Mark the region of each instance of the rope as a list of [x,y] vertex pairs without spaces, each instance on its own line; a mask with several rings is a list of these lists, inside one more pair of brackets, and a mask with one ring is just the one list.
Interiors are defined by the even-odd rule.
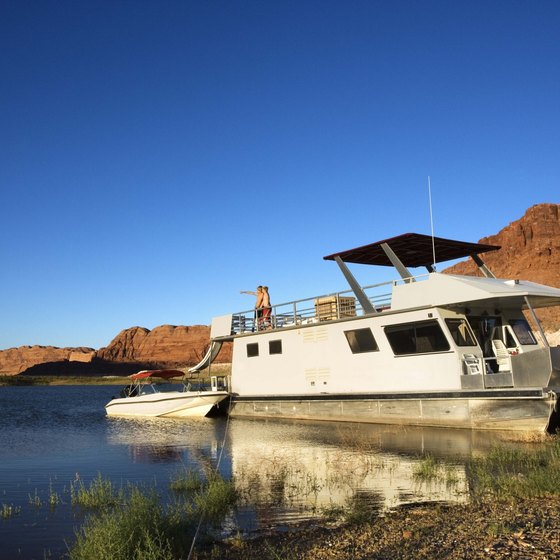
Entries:
[[[207,509],[203,508],[201,514],[191,545],[187,559],[187,560],[191,560],[192,555],[194,551],[195,545],[200,532],[201,527],[205,516],[206,510]],[[223,438],[220,450],[215,468],[216,475],[218,472],[222,457],[225,446],[225,441],[228,433],[230,416],[231,415],[227,414],[226,424]]]

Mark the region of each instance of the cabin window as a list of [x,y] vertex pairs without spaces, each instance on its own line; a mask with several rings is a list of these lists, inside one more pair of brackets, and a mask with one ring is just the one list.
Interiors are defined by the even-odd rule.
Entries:
[[370,328],[364,328],[344,332],[351,350],[353,354],[378,351],[379,349]]
[[460,319],[450,318],[445,320],[454,341],[458,346],[477,346],[477,343],[467,322],[465,319]]
[[537,344],[536,340],[527,321],[524,319],[517,319],[511,320],[509,322],[518,340],[521,345],[533,345]]
[[259,350],[258,343],[249,343],[251,344],[247,344],[247,357],[254,357],[259,356]]
[[412,323],[400,325],[389,326],[385,328],[385,332],[391,346],[395,355],[426,353],[447,351],[451,348],[440,326],[436,320],[416,323]]
[[282,340],[272,340],[270,341],[269,342],[269,354],[273,355],[274,354],[282,354]]

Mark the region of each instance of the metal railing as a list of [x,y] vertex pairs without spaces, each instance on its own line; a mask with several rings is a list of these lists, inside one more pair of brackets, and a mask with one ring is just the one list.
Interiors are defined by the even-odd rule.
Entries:
[[[271,306],[269,310],[263,309],[259,310],[253,309],[234,313],[232,317],[232,334],[237,334],[319,323],[364,315],[362,307],[352,291],[346,291],[333,293]],[[389,310],[391,306],[391,290],[385,291],[388,287],[392,287],[393,281],[366,286],[362,288],[377,311]]]

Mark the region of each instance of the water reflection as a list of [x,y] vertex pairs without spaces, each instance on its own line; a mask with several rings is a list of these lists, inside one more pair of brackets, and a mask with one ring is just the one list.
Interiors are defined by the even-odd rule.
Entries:
[[[162,500],[175,499],[169,484],[176,474],[189,470],[207,472],[218,464],[223,477],[233,479],[241,495],[241,506],[228,521],[229,531],[253,530],[319,516],[326,509],[371,507],[381,509],[415,501],[462,501],[467,499],[465,462],[472,456],[485,454],[498,443],[520,447],[524,444],[506,442],[501,434],[453,430],[348,424],[230,419],[158,419],[126,420],[106,417],[104,406],[115,392],[114,386],[65,386],[59,387],[0,387],[0,504],[18,513],[0,521],[1,558],[31,558],[60,557],[74,538],[74,529],[83,522],[83,512],[72,505],[68,486],[78,476],[86,485],[100,474],[118,484],[156,485]],[[415,476],[428,455],[444,461],[436,476],[426,481]],[[54,509],[48,505],[53,491],[61,498]]]
[[225,426],[223,422],[204,419],[161,419],[157,418],[133,419],[121,419],[108,417],[107,440],[109,445],[128,446],[130,458],[133,463],[179,463],[184,464],[201,463],[205,466],[214,467],[218,458],[218,453],[222,446]]
[[[484,454],[498,444],[507,445],[507,434],[441,429],[335,423],[323,423],[241,419],[189,421],[157,420],[111,420],[108,436],[109,443],[128,446],[132,460],[136,462],[174,462],[195,467],[206,472],[220,461],[220,469],[224,476],[232,476],[243,505],[238,513],[238,529],[251,530],[315,518],[329,511],[360,507],[365,504],[379,510],[417,502],[465,502],[469,496],[465,466],[466,460],[473,455]],[[437,468],[431,477],[419,477],[426,456],[436,459]]]

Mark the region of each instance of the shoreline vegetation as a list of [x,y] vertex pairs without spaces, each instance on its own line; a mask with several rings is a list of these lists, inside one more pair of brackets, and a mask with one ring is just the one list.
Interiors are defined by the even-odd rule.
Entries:
[[[430,455],[420,456],[412,474],[420,485],[445,481],[454,492],[466,494],[469,502],[460,504],[425,503],[403,506],[386,511],[357,495],[344,506],[323,510],[321,519],[297,525],[286,531],[272,530],[257,535],[232,534],[224,539],[222,528],[236,508],[247,505],[247,497],[237,479],[225,480],[209,464],[203,472],[183,468],[171,476],[168,489],[173,499],[163,501],[160,495],[161,487],[127,484],[117,486],[100,474],[88,483],[78,479],[69,484],[69,502],[85,514],[85,519],[64,557],[70,560],[223,560],[318,560],[349,559],[357,560],[420,559],[551,559],[560,556],[560,439],[550,436],[546,441],[519,449],[497,446],[486,455],[471,458],[466,464],[467,486],[461,484],[452,476],[454,465]],[[62,498],[53,489],[44,501],[36,494],[29,497],[30,506],[39,510],[43,507],[55,508]],[[7,504],[2,504],[3,519],[19,514]]]
[[[453,465],[430,455],[419,457],[413,474],[419,485],[444,481],[456,493],[466,493],[467,504],[425,503],[403,506],[384,512],[358,496],[345,506],[323,511],[320,519],[295,526],[288,530],[272,530],[255,535],[236,534],[223,538],[221,527],[236,508],[247,504],[246,498],[237,488],[235,479],[226,480],[211,470],[201,473],[188,470],[177,472],[168,485],[174,499],[164,503],[155,488],[129,484],[117,487],[100,474],[88,484],[77,480],[69,486],[71,506],[84,510],[86,516],[64,558],[71,560],[177,560],[181,558],[195,560],[325,560],[348,559],[357,560],[522,559],[550,559],[560,557],[560,437],[544,435],[541,440],[526,443],[522,448],[497,446],[484,456],[471,457],[466,464],[467,485],[458,485],[453,478]],[[122,384],[126,377],[58,378],[46,377],[30,378],[31,384]],[[52,490],[46,498],[30,494],[29,506],[39,510],[43,507],[55,508],[62,497]],[[8,504],[0,503],[0,514],[3,521],[19,515],[18,509]],[[0,385],[7,379],[0,377]]]

